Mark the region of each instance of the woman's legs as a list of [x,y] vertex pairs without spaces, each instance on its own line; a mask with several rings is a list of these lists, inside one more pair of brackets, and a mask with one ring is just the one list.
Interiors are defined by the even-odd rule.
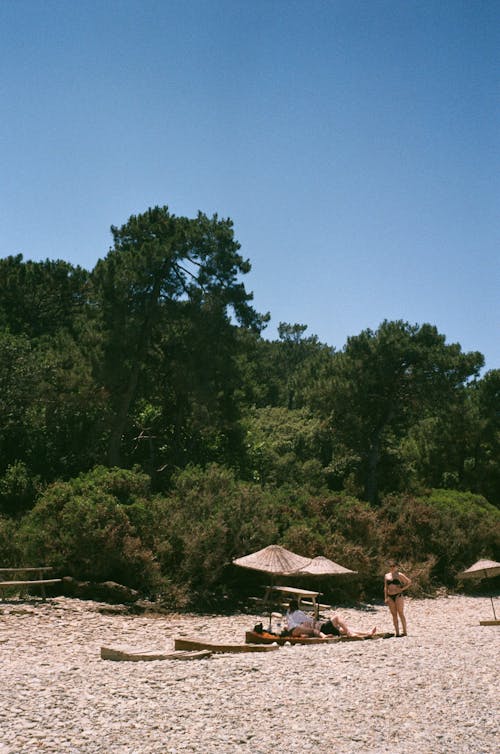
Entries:
[[352,636],[366,638],[372,636],[376,633],[376,627],[375,627],[369,632],[351,632],[350,635]]
[[376,631],[376,626],[369,632],[360,632],[351,630],[346,623],[342,621],[335,615],[331,620],[333,624],[339,631],[341,635],[349,636],[354,637],[363,637],[373,636]]
[[336,616],[331,617],[331,621],[338,630],[341,635],[345,635],[347,636],[351,635],[350,630],[346,623],[342,621]]
[[319,637],[323,636],[319,629],[315,628],[314,624],[312,623],[304,623],[294,628],[291,633],[291,636],[294,637],[307,636],[305,637],[315,636]]
[[407,625],[405,616],[404,611],[404,603],[405,601],[403,596],[399,596],[395,601],[396,605],[397,613],[401,622],[403,635],[407,635]]
[[396,636],[400,636],[399,635],[398,610],[396,605],[397,599],[395,600],[388,596],[387,600],[387,604],[390,610],[393,621]]

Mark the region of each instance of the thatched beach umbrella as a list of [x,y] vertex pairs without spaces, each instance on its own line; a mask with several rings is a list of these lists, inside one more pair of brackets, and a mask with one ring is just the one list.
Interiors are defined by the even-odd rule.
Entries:
[[[484,578],[491,578],[500,575],[500,562],[484,559],[478,561],[468,568],[458,574],[458,578],[463,579],[476,579],[480,580]],[[493,597],[490,597],[495,621],[497,621],[497,619],[494,606]]]
[[[264,572],[274,576],[279,576],[288,575],[297,571],[311,562],[311,558],[306,558],[295,553],[279,545],[270,545],[254,553],[233,560],[233,564],[248,569]],[[273,613],[271,607],[269,615],[269,631],[271,627]],[[266,595],[270,594],[269,587],[266,591]],[[268,598],[265,596],[264,601]]]
[[[311,560],[307,565],[290,575],[297,576],[301,576],[310,577],[316,579],[320,582],[328,579],[332,577],[338,577],[355,576],[358,572],[347,568],[323,556],[317,556]],[[319,615],[319,605],[317,605],[317,611]]]
[[[233,560],[233,564],[242,567],[267,573],[273,576],[308,577],[348,576],[358,573],[346,568],[323,556],[319,556],[313,559],[307,558],[294,553],[279,545],[271,545],[252,554]],[[285,591],[286,587],[268,587],[267,595],[273,589]],[[319,605],[315,602],[315,613],[319,613]],[[308,592],[312,595],[320,594],[315,592]],[[299,591],[293,588],[290,593]],[[313,600],[317,598],[314,595]]]
[[233,564],[241,567],[264,572],[274,575],[288,575],[296,572],[310,563],[311,559],[296,554],[279,545],[271,545],[253,553],[233,560]]
[[299,575],[299,574],[322,577],[320,576],[352,575],[357,574],[357,572],[344,567],[323,556],[317,556],[293,574],[294,575]]

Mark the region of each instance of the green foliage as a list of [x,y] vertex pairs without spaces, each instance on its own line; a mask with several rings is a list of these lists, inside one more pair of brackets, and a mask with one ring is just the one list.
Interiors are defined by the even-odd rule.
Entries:
[[51,341],[41,341],[36,351],[40,380],[30,406],[31,433],[27,460],[30,467],[47,480],[74,475],[93,466],[102,455],[103,447],[102,415],[104,403],[104,393],[97,388],[92,376],[90,364],[81,349],[71,337],[59,332]]
[[[322,555],[350,569],[359,572],[357,578],[340,579],[336,577],[321,579],[321,587],[325,594],[333,594],[335,598],[359,595],[360,584],[365,595],[377,596],[380,590],[380,558],[381,536],[379,521],[376,512],[365,503],[345,494],[328,493],[321,496],[314,496],[303,499],[301,508],[284,533],[283,540],[286,546],[295,551],[310,557]],[[314,589],[314,580],[310,579],[309,587]]]
[[440,415],[445,406],[452,406],[463,390],[466,380],[476,375],[484,360],[479,353],[463,354],[458,344],[446,345],[444,337],[431,325],[411,325],[402,321],[392,322],[384,321],[376,332],[365,330],[360,335],[349,338],[343,352],[335,357],[331,382],[320,386],[322,400],[316,399],[331,427],[334,465],[348,477],[351,473],[357,485],[356,490],[372,503],[378,502],[379,489],[391,490],[401,485],[401,444],[414,424],[424,417]]
[[[135,433],[133,457],[149,470],[157,488],[165,489],[174,470],[190,463],[196,464],[221,463],[236,467],[243,453],[238,394],[241,377],[236,355],[240,347],[235,337],[234,328],[223,318],[212,312],[192,312],[181,321],[177,320],[175,326],[166,327],[158,336],[150,370],[143,376],[139,392],[152,398],[151,411],[144,418],[145,397],[139,404],[140,411]],[[164,479],[160,480],[156,469],[160,469]]]
[[30,431],[33,425],[33,401],[36,401],[40,391],[41,371],[32,346],[26,335],[15,336],[7,331],[0,331],[0,424],[2,428],[0,435],[0,467],[2,471],[22,458],[26,459],[30,449]]
[[245,405],[258,408],[279,407],[292,410],[311,406],[311,386],[316,384],[330,374],[334,352],[333,348],[319,342],[317,336],[304,337],[307,325],[280,323],[278,328],[279,340],[270,342],[242,331],[239,336],[244,349],[240,355],[242,371],[246,378],[241,387],[242,400]]
[[488,371],[474,387],[473,401],[476,412],[477,421],[472,426],[472,439],[466,468],[469,487],[483,494],[500,508],[500,369]]
[[7,467],[4,475],[0,480],[0,514],[3,513],[13,516],[19,516],[34,505],[39,489],[39,480],[35,478],[24,463],[18,461]]
[[64,330],[74,335],[79,331],[81,319],[86,302],[88,279],[88,273],[79,267],[74,267],[67,262],[46,260],[42,262],[24,261],[20,254],[0,259],[0,328],[5,327],[15,335],[25,335],[32,339],[54,335],[58,331]]
[[[230,311],[242,326],[259,331],[265,320],[250,305],[251,296],[237,277],[249,272],[251,265],[238,254],[239,245],[234,238],[232,222],[199,213],[196,218],[178,217],[170,213],[167,207],[155,207],[140,215],[132,216],[122,228],[112,227],[114,247],[104,260],[99,261],[92,274],[92,280],[101,334],[101,357],[98,372],[109,393],[110,401],[108,417],[110,429],[108,454],[111,465],[120,465],[122,439],[128,427],[131,410],[154,353],[153,345],[159,341],[165,347],[171,334],[175,334],[194,321],[201,323],[216,323],[216,330],[228,324]],[[183,338],[182,347],[190,342]]]
[[135,503],[139,499],[149,497],[151,482],[149,476],[141,471],[138,466],[131,470],[116,467],[110,468],[103,466],[96,466],[91,470],[72,481],[73,488],[81,494],[91,487],[93,487],[114,498],[121,504],[128,505]]
[[0,471],[19,462],[24,463],[34,475],[46,480],[72,475],[94,464],[100,449],[99,427],[102,408],[102,393],[97,390],[90,373],[90,367],[81,350],[67,333],[59,332],[50,339],[41,338],[32,342],[24,335],[14,336],[5,331],[0,333],[0,421],[2,428],[0,439]]
[[12,568],[25,566],[24,557],[22,550],[18,544],[17,537],[17,530],[18,524],[14,519],[0,514],[0,567],[12,567]]
[[79,578],[112,579],[168,596],[172,605],[187,605],[235,593],[251,576],[235,576],[231,559],[276,541],[307,555],[322,554],[357,570],[365,594],[378,595],[388,556],[400,557],[423,592],[439,582],[452,584],[456,572],[482,555],[496,556],[500,499],[500,369],[479,376],[482,354],[463,352],[458,344],[449,344],[433,325],[383,321],[376,331],[366,330],[348,339],[342,353],[306,335],[307,325],[280,322],[275,342],[260,337],[267,319],[251,307],[252,296],[240,281],[251,266],[241,255],[231,220],[199,214],[194,218],[176,217],[165,207],[155,207],[112,229],[113,247],[90,273],[60,261],[24,262],[21,255],[0,260],[0,517],[0,554],[8,564],[43,561]]
[[204,470],[199,467],[188,467],[176,477],[173,489],[167,498],[157,498],[154,503],[156,522],[156,552],[163,575],[178,586],[183,585],[194,600],[206,600],[212,594],[223,595],[227,589],[227,568],[235,557],[267,545],[276,535],[276,527],[272,520],[272,498],[259,487],[238,482],[232,472],[212,464]]
[[[321,554],[359,573],[356,579],[341,580],[333,578],[321,580],[321,590],[334,601],[358,596],[380,598],[382,578],[390,558],[398,557],[414,580],[413,594],[428,592],[438,584],[453,585],[457,572],[481,557],[493,557],[500,543],[500,512],[480,496],[448,490],[434,490],[422,496],[393,495],[385,498],[378,509],[345,494],[326,493],[315,495],[296,485],[278,488],[242,482],[228,469],[213,464],[205,468],[191,466],[176,475],[170,494],[151,496],[148,477],[140,472],[99,467],[68,482],[58,482],[48,487],[15,530],[11,519],[0,519],[0,556],[9,564],[42,562],[55,567],[59,573],[93,581],[114,580],[156,595],[173,608],[219,606],[224,598],[234,600],[263,579],[231,567],[233,559],[276,542],[310,558]],[[302,578],[300,583],[315,589],[317,582]]]
[[243,422],[247,452],[246,469],[247,476],[257,482],[275,486],[288,485],[307,486],[316,491],[325,486],[325,476],[320,462],[323,438],[321,425],[318,419],[306,409],[292,409],[268,407],[249,411]]
[[115,491],[128,501],[132,501],[137,490],[142,490],[144,485],[143,474],[135,481],[130,471],[126,477],[120,472],[110,472],[108,478],[103,468],[70,481],[55,483],[45,490],[30,513],[24,518],[20,527],[18,538],[27,562],[35,561],[54,566],[58,572],[84,580],[101,581],[110,579],[129,586],[146,590],[153,587],[158,580],[159,573],[152,554],[140,541],[127,515],[127,506],[120,503]]
[[500,546],[500,512],[479,495],[442,489],[432,491],[421,497],[401,496],[389,496],[384,500],[379,512],[380,522],[384,525],[386,558],[395,557],[407,563],[431,563],[431,568],[427,570],[428,588],[434,583],[452,584],[456,573],[482,557],[494,557]]

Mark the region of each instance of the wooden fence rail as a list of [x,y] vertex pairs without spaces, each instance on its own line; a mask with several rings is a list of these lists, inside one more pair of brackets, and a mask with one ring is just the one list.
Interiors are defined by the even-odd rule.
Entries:
[[[14,589],[24,587],[40,587],[41,593],[44,600],[46,599],[45,586],[63,582],[61,578],[44,578],[45,573],[52,571],[52,567],[44,566],[38,566],[36,567],[8,568],[0,568],[0,578],[3,578],[3,574],[18,576],[13,579],[0,580],[0,590],[3,600],[3,591],[6,589]],[[18,575],[25,576],[25,578],[19,578]]]

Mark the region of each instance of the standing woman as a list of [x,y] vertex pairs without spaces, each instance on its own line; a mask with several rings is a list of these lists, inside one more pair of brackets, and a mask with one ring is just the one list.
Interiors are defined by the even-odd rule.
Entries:
[[403,592],[410,587],[411,581],[406,575],[399,570],[399,564],[393,560],[390,565],[390,571],[384,575],[384,600],[390,609],[394,625],[396,636],[400,636],[399,625],[399,620],[401,621],[402,631],[402,636],[407,636],[407,626],[404,611],[404,599]]

